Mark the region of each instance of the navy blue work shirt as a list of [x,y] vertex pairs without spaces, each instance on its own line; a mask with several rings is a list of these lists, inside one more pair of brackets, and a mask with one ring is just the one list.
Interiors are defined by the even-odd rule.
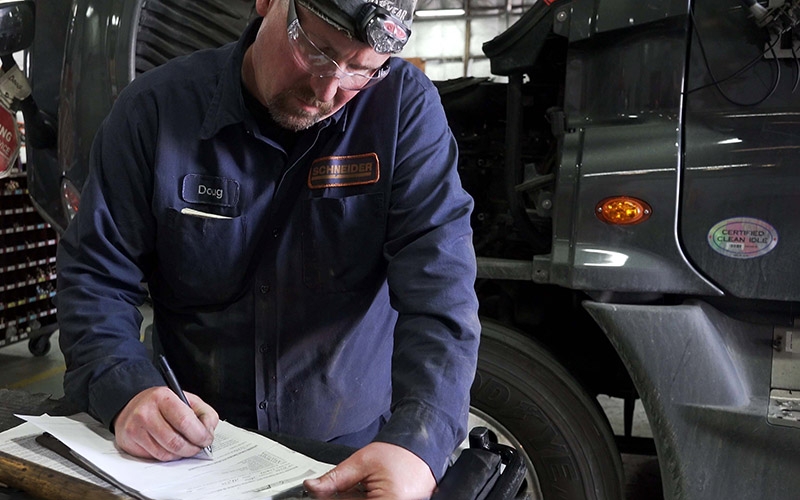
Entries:
[[67,365],[64,383],[67,398],[108,425],[135,394],[164,382],[140,340],[141,306],[148,289],[153,301],[156,352],[165,353],[185,390],[198,394],[228,421],[241,426],[360,446],[372,439],[402,445],[425,460],[439,479],[451,453],[464,437],[480,330],[474,286],[476,266],[469,220],[473,201],[461,186],[457,171],[457,148],[433,84],[415,67],[394,57],[386,80],[360,93],[333,116],[296,135],[286,150],[275,128],[260,126],[259,113],[245,105],[241,76],[242,57],[258,26],[254,22],[239,42],[177,59],[142,75],[124,89],[97,134],[92,151],[90,176],[83,190],[80,210],[58,245],[58,307],[61,346]]

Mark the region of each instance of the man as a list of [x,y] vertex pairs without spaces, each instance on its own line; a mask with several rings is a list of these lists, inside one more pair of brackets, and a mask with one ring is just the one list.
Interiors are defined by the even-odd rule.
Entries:
[[[465,436],[469,391],[475,368],[479,330],[473,285],[476,271],[469,219],[473,201],[462,189],[456,171],[457,151],[434,86],[415,67],[395,57],[407,39],[413,5],[406,0],[381,1],[382,8],[362,0],[256,0],[259,16],[237,43],[177,59],[134,80],[121,94],[94,141],[91,174],[83,191],[80,211],[58,245],[58,313],[61,347],[66,359],[65,394],[114,430],[118,446],[135,456],[167,460],[191,456],[210,443],[219,417],[234,424],[360,447],[356,453],[307,487],[321,496],[360,485],[370,498],[420,499],[430,495],[452,452]],[[189,409],[169,390],[139,339],[141,317],[138,310],[146,294],[146,282],[154,310],[154,351],[167,356],[192,405]]]

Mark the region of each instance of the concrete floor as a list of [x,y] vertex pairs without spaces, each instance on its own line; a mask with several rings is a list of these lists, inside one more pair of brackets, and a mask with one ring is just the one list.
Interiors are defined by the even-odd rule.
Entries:
[[[62,380],[65,369],[64,360],[58,347],[58,330],[51,337],[51,348],[47,355],[35,357],[29,352],[27,340],[0,349],[0,388],[25,390],[29,392],[50,394],[55,399],[63,396]],[[659,469],[656,457],[624,454],[622,459],[626,477],[626,500],[658,500],[662,498]],[[616,434],[623,434],[622,400],[601,396],[597,399],[606,413]],[[639,402],[637,400],[632,432],[634,437],[652,437],[647,419]],[[144,327],[152,322],[152,311],[146,307],[141,310],[145,316]]]
[[0,348],[0,388],[24,390],[30,392],[51,394],[55,399],[63,396],[62,380],[65,369],[63,357],[58,348],[58,331],[51,336],[51,349],[47,355],[39,357],[32,356],[28,348],[28,341],[26,340]]

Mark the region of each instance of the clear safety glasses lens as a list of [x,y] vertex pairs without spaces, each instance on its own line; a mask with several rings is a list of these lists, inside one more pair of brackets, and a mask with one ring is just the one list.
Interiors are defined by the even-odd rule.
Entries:
[[312,75],[321,78],[337,78],[339,88],[349,91],[357,91],[373,86],[384,78],[389,72],[388,62],[376,71],[367,73],[345,72],[339,65],[316,46],[302,29],[295,8],[295,1],[290,1],[289,6],[289,13],[287,31],[289,43],[294,59],[300,68]]

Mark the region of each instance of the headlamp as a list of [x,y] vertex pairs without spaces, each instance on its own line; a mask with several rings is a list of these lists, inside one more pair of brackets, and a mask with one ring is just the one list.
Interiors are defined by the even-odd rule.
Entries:
[[366,2],[359,12],[357,19],[357,36],[372,47],[379,54],[395,54],[400,52],[408,41],[411,31],[400,19],[391,15],[389,11],[371,2]]

